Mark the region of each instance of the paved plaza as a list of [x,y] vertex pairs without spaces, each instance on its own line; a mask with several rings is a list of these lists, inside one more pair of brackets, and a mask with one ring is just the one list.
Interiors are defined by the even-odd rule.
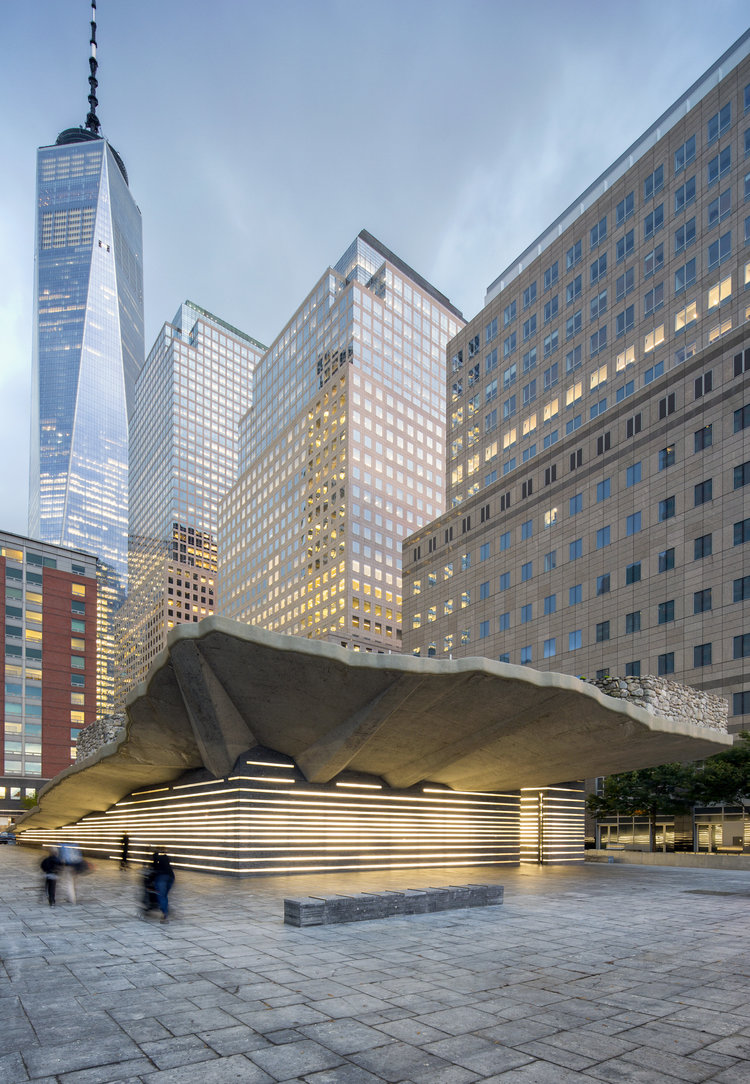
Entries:
[[[138,874],[105,861],[79,883],[79,902],[50,909],[42,899],[38,851],[0,846],[0,1080],[97,1084],[122,1080],[152,1084],[307,1082],[313,1084],[374,1084],[379,1081],[443,1084],[496,1081],[506,1084],[564,1084],[588,1080],[639,1084],[714,1081],[730,1084],[750,1083],[750,873],[591,863],[577,868],[459,869],[245,880],[179,874],[173,893],[174,919],[167,925],[137,919]],[[504,906],[304,929],[282,925],[283,896],[489,881],[506,885]]]

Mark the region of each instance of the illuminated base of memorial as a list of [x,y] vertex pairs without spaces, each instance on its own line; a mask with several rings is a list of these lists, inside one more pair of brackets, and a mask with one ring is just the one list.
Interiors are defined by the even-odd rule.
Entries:
[[148,862],[156,845],[166,848],[176,868],[240,876],[361,870],[488,866],[567,862],[583,860],[583,792],[573,785],[504,793],[458,792],[436,785],[423,785],[404,790],[391,789],[379,779],[345,772],[329,785],[310,784],[290,758],[258,747],[237,762],[234,772],[222,779],[206,779],[206,773],[192,773],[182,782],[132,792],[104,813],[88,814],[74,825],[53,829],[27,829],[22,842],[52,847],[72,838],[92,857],[119,859],[123,834],[130,836],[130,859],[136,863]]

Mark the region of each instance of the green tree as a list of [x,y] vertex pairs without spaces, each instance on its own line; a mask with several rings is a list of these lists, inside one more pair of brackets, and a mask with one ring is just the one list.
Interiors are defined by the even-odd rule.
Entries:
[[687,812],[693,804],[695,769],[690,765],[671,763],[665,765],[623,773],[606,777],[602,793],[590,795],[587,801],[588,810],[598,819],[618,813],[647,816],[649,823],[649,850],[654,850],[656,821],[659,816]]
[[739,804],[747,811],[750,806],[750,733],[742,732],[731,748],[708,759],[695,770],[693,784],[693,803],[702,805],[717,804]]

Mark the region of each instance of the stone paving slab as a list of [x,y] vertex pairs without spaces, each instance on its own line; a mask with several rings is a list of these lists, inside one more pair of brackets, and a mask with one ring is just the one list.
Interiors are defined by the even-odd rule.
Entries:
[[[436,1084],[569,1084],[588,1081],[635,1084],[750,1084],[750,871],[595,864],[572,868],[479,869],[378,872],[236,881],[178,873],[170,924],[138,920],[139,875],[103,861],[79,886],[79,904],[49,908],[40,895],[39,853],[27,848],[0,847],[0,1082],[7,1084],[223,1084],[237,1080],[247,1084]],[[372,893],[471,882],[504,884],[504,907],[463,909],[303,929],[283,925],[283,899],[290,896]]]

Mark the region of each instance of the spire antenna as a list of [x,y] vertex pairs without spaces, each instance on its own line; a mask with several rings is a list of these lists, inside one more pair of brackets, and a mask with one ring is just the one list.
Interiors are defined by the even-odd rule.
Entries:
[[90,45],[91,49],[89,61],[90,73],[88,80],[90,89],[88,97],[89,109],[86,119],[85,128],[95,136],[100,136],[100,122],[96,113],[96,108],[98,104],[96,93],[98,82],[96,75],[98,67],[97,56],[96,29],[96,0],[91,0]]

